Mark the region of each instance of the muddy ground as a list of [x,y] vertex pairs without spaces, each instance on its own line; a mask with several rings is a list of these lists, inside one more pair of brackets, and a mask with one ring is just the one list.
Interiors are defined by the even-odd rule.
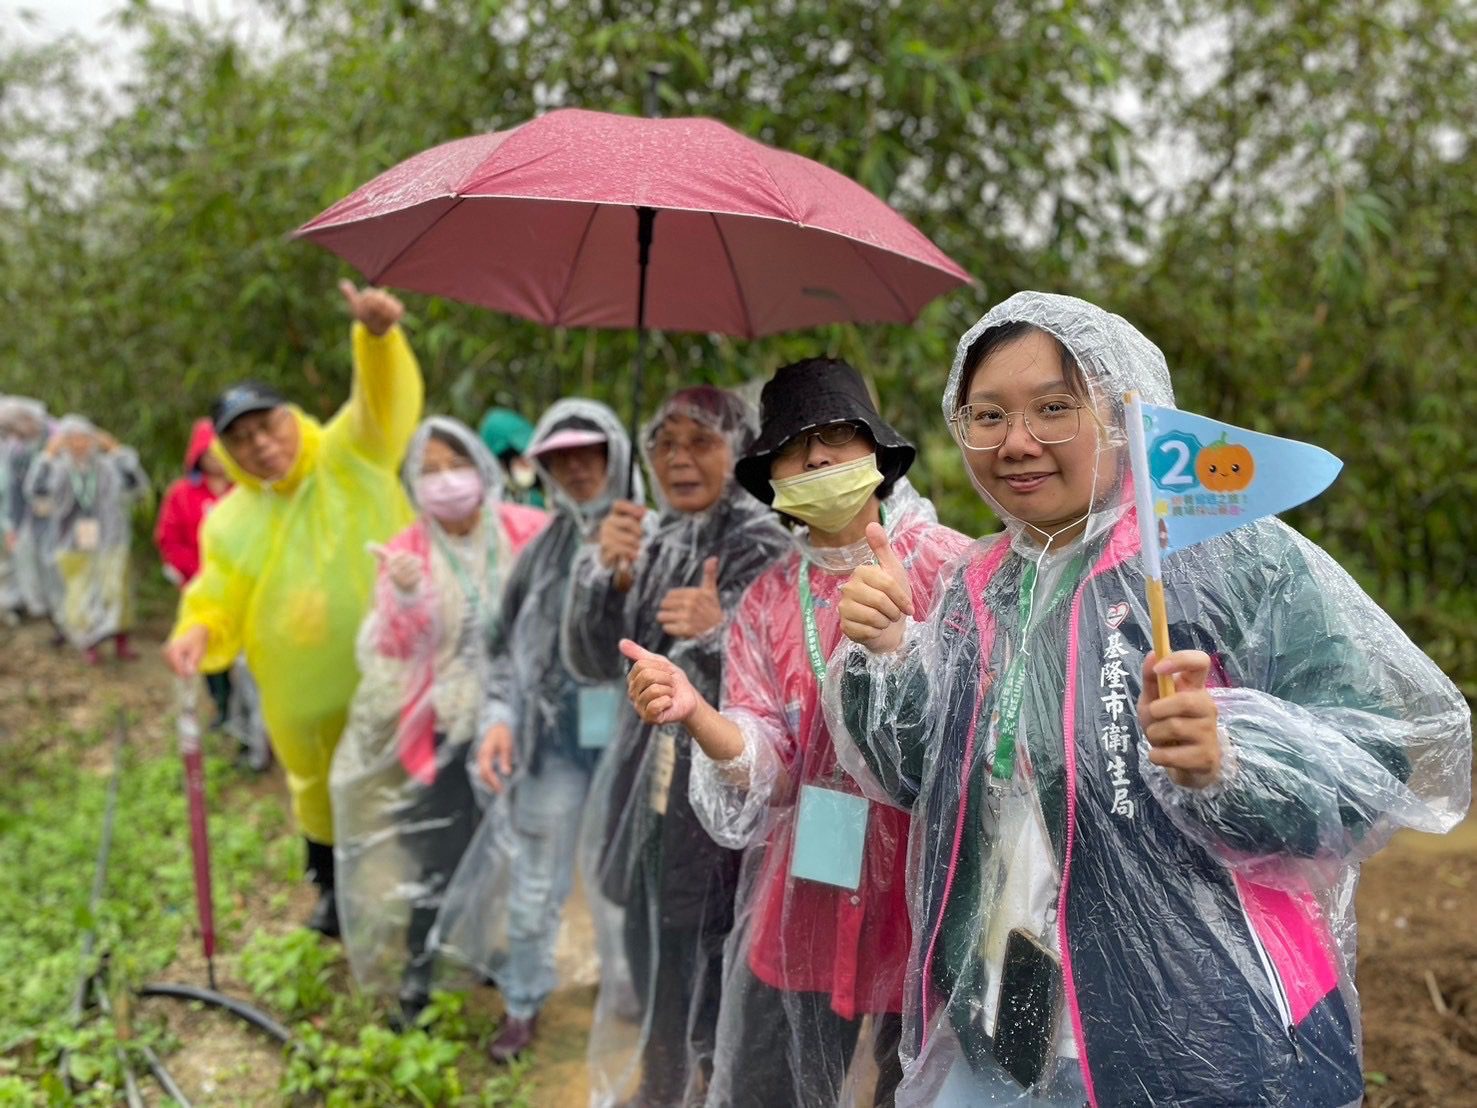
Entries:
[[[1403,834],[1365,867],[1357,903],[1361,935],[1358,985],[1364,1002],[1368,1103],[1376,1108],[1436,1108],[1477,1102],[1477,821],[1469,820],[1448,837]],[[7,642],[0,677],[0,717],[19,731],[39,712],[81,731],[101,726],[108,705],[120,703],[135,709],[140,722],[134,742],[160,757],[174,757],[170,720],[171,680],[154,650],[166,627],[156,617],[137,634],[142,660],[86,670],[75,655],[52,648],[41,628],[0,629]],[[168,1064],[197,1104],[271,1104],[282,1066],[274,1049],[225,1015],[191,1011],[169,1002],[149,1001],[139,1006],[165,1010],[182,1045]],[[540,1044],[531,1067],[533,1104],[558,1108],[587,1103],[583,1050],[593,1002],[594,956],[588,917],[577,904],[559,944],[561,965],[570,984],[555,995],[542,1021]],[[295,926],[309,911],[312,892],[303,884],[262,881],[243,905],[248,918],[245,935],[258,925],[277,932]],[[204,982],[204,967],[193,935],[186,935],[168,978]],[[283,794],[281,776],[275,772],[244,782],[231,795]],[[223,956],[221,983],[226,992],[249,995]],[[499,1012],[495,992],[481,988],[473,1002],[492,1014]],[[106,759],[100,746],[89,752],[99,774],[107,771]]]

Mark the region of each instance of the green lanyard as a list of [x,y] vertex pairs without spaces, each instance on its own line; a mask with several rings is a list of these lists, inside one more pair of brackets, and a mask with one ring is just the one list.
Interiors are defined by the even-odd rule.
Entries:
[[[993,777],[1001,781],[1011,780],[1014,770],[1017,731],[1024,692],[1028,654],[1024,648],[1031,631],[1037,566],[1029,562],[1022,576],[1018,609],[1021,617],[1021,649],[1008,667],[1002,685],[995,714],[998,724],[997,738],[992,770]],[[1075,588],[1082,561],[1080,553],[1067,568],[1059,585],[1047,604],[1043,617],[1050,614]]]
[[[482,603],[482,592],[449,544],[436,526],[432,524],[431,531],[433,539],[451,568],[466,598],[470,600],[473,608],[474,620],[480,618]],[[485,507],[482,516],[482,524],[492,539],[488,550],[487,569],[489,574],[494,571],[497,563],[497,538],[495,530],[491,525],[489,512]]]
[[[815,618],[815,605],[809,577],[810,561],[803,557],[799,560],[798,587],[807,650],[812,670],[818,682],[823,683],[827,672],[827,662],[821,646]],[[880,522],[885,529],[888,521],[887,505],[882,505],[879,511]]]
[[85,513],[89,513],[96,499],[98,476],[95,462],[79,477],[75,466],[68,470],[68,477],[77,506]]
[[821,646],[815,615],[815,604],[809,577],[810,561],[802,556],[799,563],[798,586],[806,645],[812,670],[818,682],[823,682],[827,672],[827,662]]

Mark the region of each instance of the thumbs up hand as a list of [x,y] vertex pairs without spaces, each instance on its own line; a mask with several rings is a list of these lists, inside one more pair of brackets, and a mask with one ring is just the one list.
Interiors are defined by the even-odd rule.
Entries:
[[838,611],[844,635],[875,653],[889,653],[897,650],[903,640],[906,618],[914,614],[911,590],[905,570],[893,551],[883,528],[874,522],[868,525],[866,536],[878,564],[859,567],[842,587]]
[[663,656],[647,651],[631,640],[623,639],[619,645],[622,654],[634,663],[628,677],[628,696],[641,719],[648,724],[664,724],[685,722],[699,706],[700,698],[682,669]]
[[422,567],[419,559],[407,551],[390,551],[380,544],[371,544],[367,547],[397,589],[403,594],[410,595],[419,591],[422,578]]
[[679,588],[668,591],[662,601],[657,614],[658,620],[664,630],[675,638],[684,639],[698,637],[719,626],[723,619],[718,583],[719,561],[718,557],[709,557],[704,564],[701,584],[695,588]]
[[405,311],[400,301],[390,293],[374,288],[358,289],[351,280],[344,279],[339,282],[339,288],[353,317],[377,337],[382,337],[401,320]]

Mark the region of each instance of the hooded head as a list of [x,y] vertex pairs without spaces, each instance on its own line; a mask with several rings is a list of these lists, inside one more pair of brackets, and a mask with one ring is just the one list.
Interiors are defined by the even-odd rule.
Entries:
[[401,471],[402,480],[412,505],[418,514],[455,529],[458,525],[475,520],[484,504],[500,502],[503,494],[503,479],[501,469],[481,439],[466,425],[448,417],[435,416],[422,421],[411,441]]
[[[566,398],[553,403],[538,421],[527,454],[542,478],[556,510],[587,520],[599,520],[616,499],[643,500],[644,491],[639,472],[631,476],[631,446],[629,437],[614,412],[603,403],[583,398]],[[559,477],[584,481],[590,460],[602,453],[604,457],[603,484],[597,492],[583,500],[577,499],[566,489]],[[572,474],[564,469],[569,461],[577,461]],[[568,453],[568,458],[558,459],[560,453]]]
[[1123,393],[1136,389],[1146,403],[1174,405],[1166,362],[1160,350],[1122,318],[1074,297],[1022,291],[988,311],[960,340],[941,406],[977,490],[1013,533],[1048,550],[1082,534],[1090,538],[1106,529],[1130,504]]
[[727,497],[734,487],[734,462],[750,444],[755,430],[755,414],[751,406],[734,392],[708,385],[680,389],[669,396],[642,430],[642,457],[656,484],[656,494],[662,509],[688,514],[700,514]]
[[61,455],[78,463],[85,463],[97,454],[100,445],[98,429],[91,421],[78,414],[66,414],[56,425],[53,431],[53,439],[59,443]]
[[40,402],[26,398],[11,396],[0,397],[0,439],[11,438],[27,444],[39,443],[46,436],[48,420],[46,408]]

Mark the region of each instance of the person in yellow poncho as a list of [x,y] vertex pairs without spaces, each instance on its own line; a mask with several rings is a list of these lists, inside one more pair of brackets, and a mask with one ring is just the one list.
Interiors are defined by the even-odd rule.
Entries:
[[163,653],[179,677],[226,670],[242,651],[259,684],[262,709],[274,752],[287,773],[294,817],[307,843],[308,869],[320,892],[308,926],[332,936],[339,932],[333,893],[333,825],[328,786],[330,765],[359,676],[355,660],[355,636],[370,604],[376,566],[367,546],[389,540],[414,518],[397,473],[422,412],[423,386],[419,366],[398,323],[404,311],[398,299],[380,290],[359,291],[347,280],[340,285],[352,312],[353,382],[349,401],[323,426],[266,386],[246,382],[223,392],[212,410],[217,452],[237,487],[212,510],[202,530],[202,569],[182,595],[178,619]]

